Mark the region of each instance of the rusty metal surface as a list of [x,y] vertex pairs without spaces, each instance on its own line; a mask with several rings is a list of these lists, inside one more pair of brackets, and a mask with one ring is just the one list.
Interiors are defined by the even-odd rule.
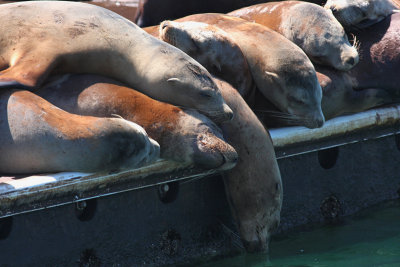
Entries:
[[160,160],[160,161],[142,168],[116,173],[99,173],[95,174],[73,173],[50,174],[31,176],[22,178],[14,177],[0,177],[0,218],[42,209],[94,198],[142,188],[185,179],[203,177],[211,174],[217,172],[217,170],[210,170],[206,171],[189,166],[170,161]]

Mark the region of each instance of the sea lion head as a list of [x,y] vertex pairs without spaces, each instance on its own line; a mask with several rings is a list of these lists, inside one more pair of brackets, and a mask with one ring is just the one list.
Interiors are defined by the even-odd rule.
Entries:
[[[286,63],[282,62],[278,64],[279,68],[274,72],[265,71],[264,79],[270,83],[275,88],[272,93],[272,98],[276,100],[272,102],[277,108],[286,114],[282,114],[283,119],[287,121],[288,124],[303,125],[309,128],[318,128],[323,126],[325,119],[321,108],[322,94],[322,90],[317,78],[315,70],[311,63],[308,59],[306,60],[302,60],[301,63],[296,63],[292,60]],[[293,64],[297,65],[294,72],[293,70]]]
[[[113,151],[119,151],[120,159],[122,162],[115,163],[120,165],[119,169],[131,169],[137,167],[143,166],[149,164],[153,162],[160,157],[160,145],[154,140],[149,137],[146,132],[142,127],[137,124],[130,121],[119,118],[109,118],[108,120],[116,122],[119,126],[119,128],[124,128],[125,132],[122,133],[120,137],[116,136],[113,140],[114,144],[114,148]],[[131,138],[124,139],[129,136]],[[127,139],[130,142],[126,142]]]
[[328,0],[324,7],[332,12],[338,21],[342,24],[344,28],[349,29],[356,29],[365,28],[370,26],[382,20],[391,14],[396,11],[396,7],[391,1],[387,0],[368,0],[370,1],[362,0]]
[[221,129],[209,119],[195,110],[187,109],[183,109],[180,113],[179,119],[175,123],[175,131],[180,133],[169,137],[172,141],[170,142],[179,144],[179,146],[170,145],[161,148],[163,156],[175,160],[193,163],[195,166],[206,169],[214,169],[225,170],[233,168],[236,164],[238,159],[238,155],[235,149],[224,140]]
[[341,24],[336,19],[331,12],[317,5],[308,3],[301,3],[294,6],[297,9],[291,10],[292,17],[285,22],[282,26],[287,36],[292,36],[292,40],[302,48],[314,63],[331,66],[339,70],[346,71],[354,67],[359,62],[359,56],[356,47],[351,45],[345,32]]
[[[212,79],[210,74],[203,66],[174,46],[168,44],[169,48],[163,52],[173,54],[173,57],[157,58],[161,71],[156,68],[149,70],[152,74],[152,80],[163,80],[164,82],[161,86],[160,90],[165,90],[166,102],[185,107],[194,108],[200,112],[211,118],[214,122],[218,123],[233,119],[233,112],[225,102],[218,87]],[[166,66],[171,66],[171,62],[165,62],[170,60],[174,61],[173,67],[166,69]],[[170,91],[179,92],[178,94],[170,95]],[[153,89],[158,90],[157,85],[155,84]]]
[[227,50],[225,48],[232,49],[232,44],[233,42],[224,31],[214,26],[205,23],[190,21],[184,22],[164,21],[160,24],[159,33],[160,39],[171,44],[180,49],[195,59],[204,66],[211,66],[217,69],[224,64],[222,61],[223,52]]
[[240,48],[230,36],[223,30],[215,26],[200,22],[190,21],[181,22],[171,21],[163,21],[159,27],[159,38],[164,41],[173,45],[186,53],[197,61],[213,74],[224,79],[231,84],[242,94],[248,93],[252,84],[252,79],[247,62]]

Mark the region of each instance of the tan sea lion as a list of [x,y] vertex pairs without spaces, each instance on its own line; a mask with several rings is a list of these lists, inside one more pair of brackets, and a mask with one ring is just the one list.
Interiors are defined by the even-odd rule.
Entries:
[[[343,114],[359,112],[375,107],[387,104],[400,102],[400,78],[398,74],[400,67],[400,13],[395,13],[376,24],[369,27],[369,31],[363,30],[355,33],[360,44],[360,63],[348,72],[343,72],[321,66],[316,66],[318,78],[322,88],[323,93],[322,104],[322,109],[327,119]],[[268,112],[264,112],[267,107],[273,110],[272,105],[264,102],[258,95],[256,110],[262,111],[266,118],[267,123],[269,120]],[[282,118],[281,123],[285,123],[285,118]]]
[[238,17],[264,25],[281,34],[302,48],[312,61],[319,64],[330,66],[339,70],[345,71],[350,69],[358,63],[359,57],[356,48],[349,43],[347,36],[343,28],[331,13],[322,7],[315,4],[298,1],[285,1],[283,2],[271,2],[247,7],[228,13],[229,15]]
[[81,3],[57,1],[34,1],[0,5],[0,16],[2,20],[0,27],[0,71],[0,87],[39,87],[50,73],[93,73],[111,77],[139,90],[156,99],[178,105],[196,109],[217,121],[232,119],[232,112],[224,102],[218,89],[207,70],[194,60],[178,49],[148,35],[132,22],[110,11],[97,6]]
[[11,173],[15,174],[72,171],[90,172],[140,167],[157,159],[159,155],[159,145],[153,140],[149,139],[143,128],[136,124],[120,118],[98,118],[71,114],[56,107],[33,93],[23,90],[0,90],[0,173]]
[[217,80],[217,83],[221,89],[222,94],[228,105],[232,107],[235,115],[232,121],[222,123],[222,128],[226,139],[237,151],[239,155],[239,160],[236,167],[224,173],[224,180],[225,188],[232,212],[238,226],[239,233],[243,243],[247,251],[251,252],[268,250],[268,242],[272,233],[279,225],[283,194],[281,178],[272,143],[269,134],[253,112],[236,90],[227,83],[221,80]]
[[222,30],[209,24],[197,22],[183,22],[165,21],[160,24],[159,31],[159,38],[164,41],[173,45],[186,53],[201,64],[214,75],[221,78],[225,81],[229,82],[243,96],[248,95],[252,88],[252,77],[245,57],[240,48],[228,34]]
[[327,9],[331,10],[336,19],[342,24],[345,29],[351,30],[365,28],[377,23],[393,13],[398,12],[398,8],[392,1],[388,0],[328,0],[324,7]]
[[209,169],[213,168],[228,169],[233,167],[237,160],[237,154],[233,148],[224,141],[221,130],[208,118],[194,110],[186,110],[153,99],[135,90],[124,86],[120,83],[108,78],[96,75],[80,75],[76,74],[63,76],[44,87],[37,90],[36,93],[53,104],[69,112],[86,116],[109,117],[116,114],[127,120],[140,124],[146,130],[150,137],[160,143],[162,158],[195,165],[202,168]]
[[[180,18],[177,22],[192,21],[202,22],[213,25],[227,32],[232,39],[238,44],[246,58],[248,63],[255,83],[260,91],[283,112],[289,113],[298,124],[311,128],[321,127],[324,123],[324,119],[320,105],[322,96],[321,89],[317,79],[314,67],[308,58],[302,50],[294,44],[279,34],[261,25],[248,22],[242,19],[220,14],[199,14]],[[148,33],[153,33],[158,30],[157,27],[144,28]]]

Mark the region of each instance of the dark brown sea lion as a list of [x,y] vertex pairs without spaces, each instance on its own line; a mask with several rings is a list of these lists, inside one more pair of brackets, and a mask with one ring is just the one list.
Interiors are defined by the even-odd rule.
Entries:
[[69,112],[77,114],[101,117],[109,117],[115,114],[141,125],[148,132],[149,136],[159,142],[161,151],[161,157],[166,159],[195,165],[207,169],[213,168],[230,169],[236,164],[237,154],[233,148],[224,141],[221,130],[208,118],[194,110],[186,110],[152,99],[109,78],[93,75],[68,75],[60,78],[46,86],[37,90],[36,93],[53,104]]
[[[261,25],[248,22],[242,19],[220,14],[198,14],[179,19],[178,22],[196,21],[213,25],[225,31],[239,46],[246,58],[250,68],[254,81],[258,88],[264,95],[268,99],[278,107],[280,111],[291,114],[294,120],[299,124],[311,128],[321,127],[324,123],[324,119],[320,105],[322,96],[321,89],[317,79],[314,67],[311,62],[302,50],[294,44],[279,34]],[[157,27],[143,28],[152,35],[158,31]]]
[[216,80],[226,101],[232,108],[235,114],[233,120],[222,124],[222,128],[226,139],[237,151],[239,155],[239,160],[235,168],[224,173],[224,178],[225,188],[232,212],[237,223],[240,236],[247,251],[251,252],[268,250],[268,242],[272,232],[278,227],[280,219],[280,213],[283,195],[281,177],[270,136],[256,116],[236,90],[227,83],[221,80]]
[[[192,14],[209,12],[224,13],[243,7],[268,1],[264,0],[189,0],[140,0],[134,22],[138,24],[139,26],[144,27],[150,26],[158,24],[164,20],[168,20],[175,19]],[[325,0],[311,0],[307,2],[313,2],[319,4],[325,3]]]
[[[321,85],[323,93],[322,104],[322,110],[327,120],[340,115],[355,113],[367,110],[379,106],[395,102],[394,95],[382,88],[376,87],[370,87],[363,90],[355,90],[355,79],[348,73],[339,71],[321,66],[316,66],[318,79]],[[360,63],[362,63],[362,58]]]
[[157,159],[159,155],[159,145],[153,140],[149,139],[143,128],[132,122],[119,118],[100,118],[74,115],[64,111],[51,104],[40,97],[28,91],[22,90],[0,90],[0,173],[11,173],[15,174],[72,171],[90,172],[140,167]]
[[398,8],[392,1],[388,0],[328,0],[324,7],[327,9],[331,10],[333,14],[342,25],[345,29],[352,30],[357,29],[366,28],[382,20],[395,12],[398,12]]
[[357,90],[372,88],[379,88],[384,89],[391,94],[400,95],[400,78],[398,74],[400,69],[400,13],[395,13],[376,24],[368,28],[368,30],[362,30],[354,33],[359,41],[359,48],[362,62],[349,72],[354,81],[353,87]]
[[286,1],[282,2],[272,2],[246,7],[227,14],[238,17],[264,25],[278,32],[302,48],[312,61],[319,64],[326,65],[345,71],[350,69],[358,63],[359,57],[356,48],[349,43],[347,36],[343,28],[333,15],[325,9],[315,4],[298,1]]
[[0,5],[0,16],[2,20],[0,27],[0,81],[0,87],[36,87],[41,85],[49,73],[92,73],[111,77],[139,90],[156,99],[178,105],[196,109],[217,121],[223,121],[232,118],[232,112],[224,102],[218,89],[207,70],[197,62],[178,49],[148,35],[135,24],[120,16],[108,10],[89,4],[58,1],[33,1]]

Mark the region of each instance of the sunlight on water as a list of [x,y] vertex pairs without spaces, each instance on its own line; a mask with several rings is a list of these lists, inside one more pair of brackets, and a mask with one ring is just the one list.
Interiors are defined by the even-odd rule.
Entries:
[[203,265],[202,267],[271,267],[289,266],[298,267],[304,267],[308,266],[317,267],[376,267],[400,267],[400,201],[392,201],[360,213],[353,217],[345,219],[340,225],[326,226],[309,231],[291,234],[273,241],[270,246],[271,248],[271,254],[268,261],[267,256],[258,254],[252,255],[243,255],[228,259]]

